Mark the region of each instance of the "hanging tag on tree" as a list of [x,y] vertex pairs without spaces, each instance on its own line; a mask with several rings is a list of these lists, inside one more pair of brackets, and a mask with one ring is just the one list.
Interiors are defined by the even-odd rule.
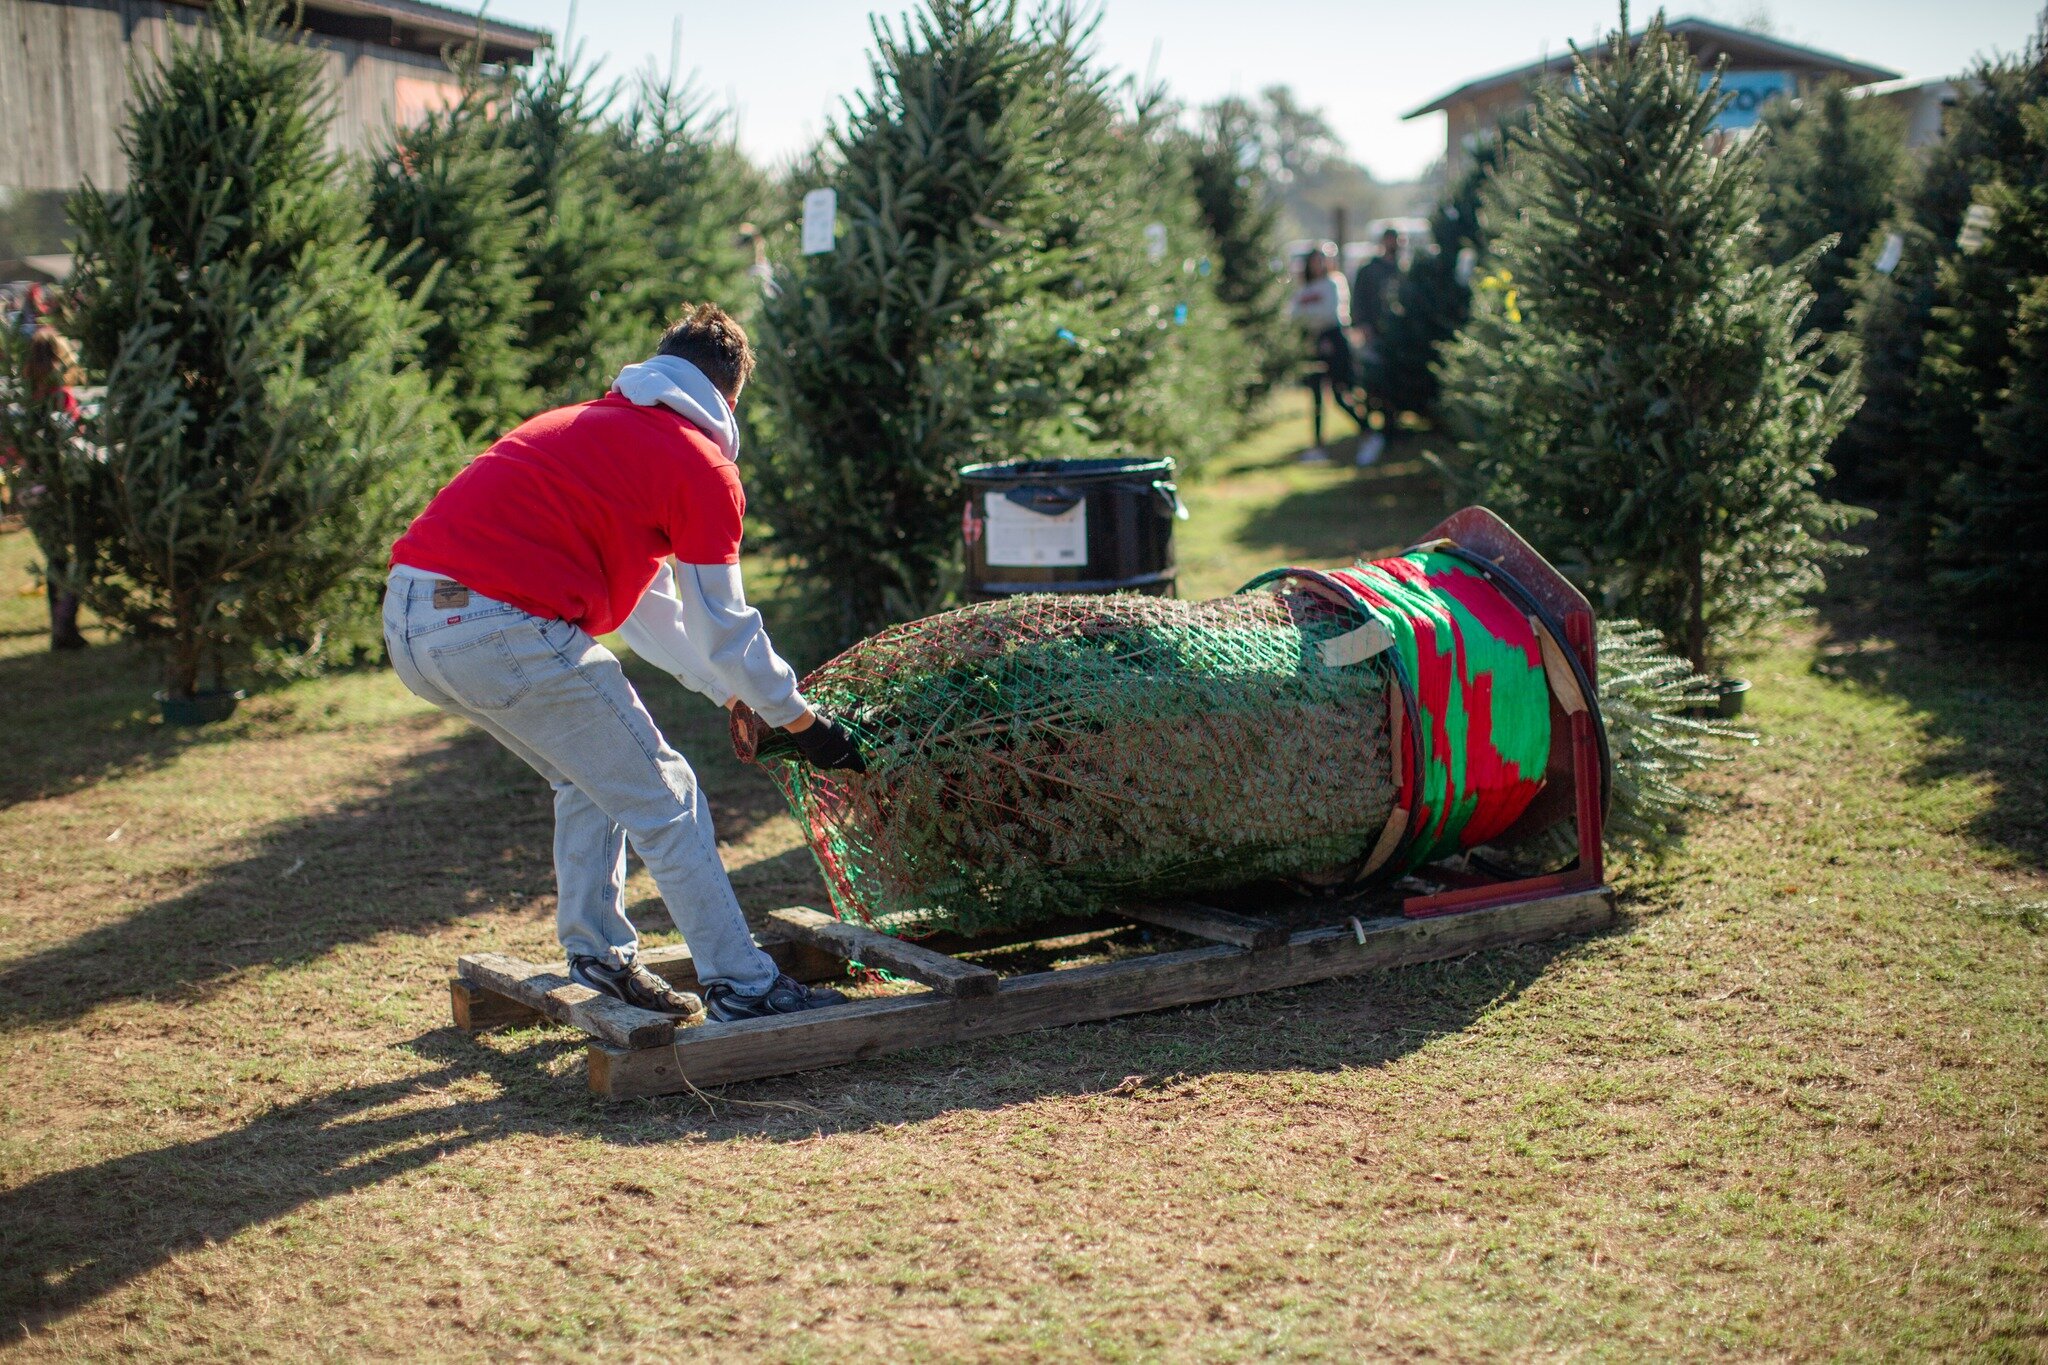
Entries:
[[1889,275],[1895,270],[1902,260],[1904,247],[1904,238],[1900,233],[1894,232],[1888,234],[1878,257],[1874,264],[1875,271],[1880,274]]
[[1956,240],[1956,247],[1965,254],[1974,253],[1982,248],[1996,227],[1996,212],[1991,206],[1975,202],[1968,209]]
[[805,193],[802,204],[801,249],[806,256],[833,252],[835,244],[836,190],[829,188],[818,188]]
[[1154,222],[1146,225],[1144,232],[1148,260],[1155,264],[1164,261],[1167,252],[1168,242],[1167,227],[1162,223]]

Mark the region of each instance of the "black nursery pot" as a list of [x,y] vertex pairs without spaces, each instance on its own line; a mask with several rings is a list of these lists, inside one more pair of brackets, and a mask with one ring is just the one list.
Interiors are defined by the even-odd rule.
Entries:
[[186,727],[199,726],[225,720],[231,717],[246,694],[243,690],[199,692],[190,697],[176,697],[161,691],[155,694],[163,720],[168,725]]
[[1743,712],[1746,699],[1752,685],[1748,679],[1732,678],[1719,681],[1715,687],[1718,698],[1717,713],[1720,717],[1730,719],[1740,716]]

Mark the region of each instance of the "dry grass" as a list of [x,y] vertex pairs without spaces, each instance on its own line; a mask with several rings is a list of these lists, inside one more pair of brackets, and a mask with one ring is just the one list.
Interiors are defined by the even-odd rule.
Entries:
[[[0,539],[0,677],[8,717],[0,800],[0,1351],[27,1356],[674,1358],[706,1348],[778,1359],[961,1358],[2042,1356],[2048,1279],[2048,1044],[2043,1028],[2048,708],[2038,665],[1922,636],[1873,570],[1755,664],[1757,720],[1769,739],[1725,776],[1733,801],[1670,866],[1629,870],[1619,932],[1114,1023],[959,1047],[733,1089],[731,1098],[793,1102],[801,1113],[677,1099],[601,1108],[584,1095],[575,1040],[553,1027],[467,1040],[446,1027],[445,974],[462,950],[548,951],[551,889],[545,795],[506,755],[411,700],[386,673],[332,677],[261,694],[227,727],[169,735],[148,718],[148,676],[123,647],[57,659],[40,653],[23,536]],[[1260,567],[1395,545],[1436,518],[1429,483],[1403,458],[1368,476],[1289,466],[1290,426],[1238,451],[1196,499],[1186,558],[1196,591],[1222,591]],[[815,896],[811,874],[767,783],[726,758],[717,715],[657,686],[660,716],[703,769],[743,898],[753,911]],[[667,929],[640,873],[641,923]]]

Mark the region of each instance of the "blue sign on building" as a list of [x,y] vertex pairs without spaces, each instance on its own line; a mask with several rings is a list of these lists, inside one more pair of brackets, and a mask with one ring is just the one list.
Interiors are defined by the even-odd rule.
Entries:
[[[1723,94],[1730,96],[1730,101],[1715,121],[1714,128],[1727,130],[1752,128],[1757,124],[1762,109],[1772,98],[1793,96],[1796,87],[1790,73],[1783,71],[1729,71],[1722,77],[1721,88]],[[1702,89],[1711,82],[1712,77],[1704,74],[1699,78]]]

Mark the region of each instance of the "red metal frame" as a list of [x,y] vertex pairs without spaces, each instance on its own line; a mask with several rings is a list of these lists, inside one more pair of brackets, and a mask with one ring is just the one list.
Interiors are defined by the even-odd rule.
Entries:
[[[1418,918],[1489,909],[1604,887],[1603,767],[1592,711],[1598,699],[1588,696],[1579,710],[1566,708],[1579,853],[1577,865],[1566,872],[1471,884],[1470,873],[1445,878],[1454,882],[1451,889],[1404,899],[1403,915]],[[1567,639],[1561,643],[1577,655],[1587,679],[1598,678],[1591,606],[1551,566],[1484,509],[1466,509],[1439,526],[1429,539],[1447,539],[1513,571],[1524,586],[1543,594],[1560,619]],[[1538,574],[1549,581],[1530,582]]]

